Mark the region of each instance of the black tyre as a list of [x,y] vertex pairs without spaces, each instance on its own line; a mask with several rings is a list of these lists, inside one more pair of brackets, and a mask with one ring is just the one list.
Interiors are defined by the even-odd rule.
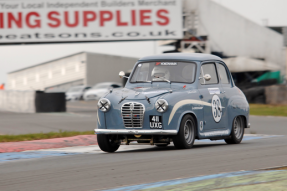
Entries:
[[173,137],[173,141],[174,145],[177,149],[188,149],[192,148],[195,139],[196,125],[195,121],[193,117],[189,115],[185,115],[187,116],[184,116],[181,122],[178,134],[177,135]]
[[98,144],[101,150],[107,152],[115,152],[120,147],[119,143],[114,140],[111,135],[98,134],[97,137]]
[[244,129],[245,131],[244,125],[244,121],[242,117],[238,116],[233,120],[233,123],[231,133],[231,138],[229,139],[225,139],[225,142],[228,144],[238,144],[242,141],[244,134]]

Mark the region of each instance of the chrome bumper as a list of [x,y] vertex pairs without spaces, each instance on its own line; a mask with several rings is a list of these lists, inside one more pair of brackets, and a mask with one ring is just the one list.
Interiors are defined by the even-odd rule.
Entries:
[[95,134],[115,134],[132,135],[176,135],[177,133],[177,131],[175,130],[129,130],[123,129],[125,130],[109,129],[95,129]]

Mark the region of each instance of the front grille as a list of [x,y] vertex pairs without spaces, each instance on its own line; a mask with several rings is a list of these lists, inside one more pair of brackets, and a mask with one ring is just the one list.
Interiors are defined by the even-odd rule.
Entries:
[[144,110],[145,112],[144,105],[140,103],[130,102],[128,103],[126,103],[122,106],[121,111],[124,124],[126,128],[142,128],[144,116]]

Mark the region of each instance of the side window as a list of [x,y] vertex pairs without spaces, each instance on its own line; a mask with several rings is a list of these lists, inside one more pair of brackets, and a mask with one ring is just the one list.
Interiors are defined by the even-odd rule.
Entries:
[[218,64],[218,73],[221,80],[221,83],[224,84],[229,84],[229,80],[228,75],[226,69],[222,64]]
[[[218,79],[216,71],[216,68],[214,63],[211,63],[207,64],[203,64],[201,67],[201,73],[200,78],[201,76],[200,83],[205,85],[212,84],[216,84],[218,83]],[[209,74],[211,77],[212,78],[208,81],[207,81],[202,77],[206,74]]]

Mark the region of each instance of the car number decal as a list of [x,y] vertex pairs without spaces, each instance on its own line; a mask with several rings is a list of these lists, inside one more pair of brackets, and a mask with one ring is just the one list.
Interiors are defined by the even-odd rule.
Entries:
[[213,117],[216,122],[219,122],[221,120],[222,114],[222,107],[220,99],[217,95],[214,95],[212,98],[212,111]]
[[208,88],[209,93],[212,95],[216,94],[220,94],[220,92],[219,88]]
[[175,62],[156,62],[156,66],[160,65],[163,66],[175,66],[178,64]]
[[149,116],[150,120],[150,128],[153,129],[162,129],[162,116],[153,116],[151,115]]

